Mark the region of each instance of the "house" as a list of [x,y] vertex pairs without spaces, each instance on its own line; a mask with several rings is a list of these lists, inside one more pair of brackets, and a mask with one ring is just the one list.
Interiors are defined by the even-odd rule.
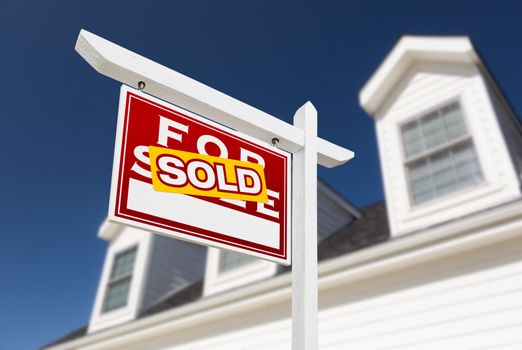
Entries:
[[[522,349],[522,126],[483,61],[467,37],[421,37],[403,36],[361,90],[359,103],[375,121],[386,200],[358,210],[323,183],[319,182],[319,342],[322,349]],[[98,235],[110,242],[91,318],[88,325],[48,345],[49,349],[290,349],[291,276],[288,269],[240,255],[200,247],[105,222]]]

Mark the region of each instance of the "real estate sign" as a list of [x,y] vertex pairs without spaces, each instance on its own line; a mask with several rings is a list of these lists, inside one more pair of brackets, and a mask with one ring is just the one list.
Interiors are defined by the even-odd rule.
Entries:
[[288,265],[290,264],[289,213],[291,154],[211,121],[212,116],[201,116],[145,94],[124,85],[121,90],[109,213],[109,220],[197,243],[240,252]]

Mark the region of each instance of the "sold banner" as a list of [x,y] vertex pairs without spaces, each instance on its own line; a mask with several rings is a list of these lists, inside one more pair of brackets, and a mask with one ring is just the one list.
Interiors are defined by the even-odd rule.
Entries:
[[212,115],[200,116],[182,108],[165,102],[123,85],[121,90],[109,213],[109,220],[196,243],[241,252],[283,264],[290,265],[289,243],[290,173],[290,154],[272,146],[211,121]]

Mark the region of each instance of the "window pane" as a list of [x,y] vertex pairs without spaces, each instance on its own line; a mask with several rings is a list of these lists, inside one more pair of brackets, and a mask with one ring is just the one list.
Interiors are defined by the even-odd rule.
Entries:
[[118,254],[115,258],[114,261],[111,273],[111,280],[119,277],[128,274],[132,273],[137,248],[135,247],[133,248]]
[[426,192],[418,192],[414,194],[414,199],[415,203],[419,204],[430,200],[434,198],[435,197],[434,192],[430,191]]
[[110,311],[124,306],[128,303],[127,302],[130,286],[131,279],[132,278],[128,277],[121,280],[109,284],[106,294],[105,300],[103,308],[103,312]]
[[456,163],[466,162],[472,160],[476,158],[475,152],[471,144],[472,143],[464,143],[453,148],[452,152]]
[[412,185],[414,193],[414,197],[417,204],[418,203],[431,199],[435,197],[435,194],[432,186],[432,182],[430,177],[428,177],[414,182],[413,181]]
[[431,156],[429,160],[430,164],[430,169],[432,173],[432,177],[434,189],[437,196],[443,195],[449,193],[453,191],[455,186],[455,178],[456,178],[454,170],[450,151],[443,151]]
[[466,163],[462,163],[458,165],[456,170],[458,175],[457,184],[459,188],[463,188],[480,183],[483,179],[478,165],[476,161],[471,161]]
[[430,173],[429,164],[426,159],[422,159],[420,160],[415,162],[410,165],[410,179],[414,181],[427,177],[429,178],[430,177]]
[[450,150],[445,150],[447,151],[438,152],[429,157],[430,169],[432,173],[436,172],[445,171],[449,168],[451,168],[452,167],[451,156]]
[[243,254],[226,251],[222,250],[219,257],[219,271],[220,273],[231,270],[250,263],[256,260],[256,259],[247,255]]
[[468,133],[459,102],[456,101],[422,116],[401,126],[401,133],[406,160],[416,156],[419,157],[413,162],[408,162],[407,167],[411,196],[414,203],[418,204],[429,200],[482,182],[483,178],[475,151],[471,141],[461,142],[451,145],[455,140],[464,138]]
[[450,104],[405,124],[401,127],[401,131],[406,159],[409,159],[424,152],[440,148],[454,140],[467,135],[467,130],[459,103],[455,102]]
[[432,112],[421,119],[422,134],[424,139],[425,146],[428,150],[444,143],[447,141],[443,123],[437,112]]
[[129,292],[131,279],[137,250],[137,247],[133,247],[116,255],[114,259],[102,309],[102,312],[110,311],[122,307],[126,305]]
[[441,109],[441,113],[447,138],[448,140],[452,140],[467,134],[467,130],[461,112],[458,102],[455,102]]
[[406,124],[401,128],[406,157],[413,156],[423,151],[423,146],[422,137],[419,126],[417,120]]
[[425,157],[408,165],[408,170],[413,202],[418,204],[443,195],[471,186],[478,184],[483,181],[483,179],[478,160],[471,141],[453,146],[447,149]]
[[440,196],[454,191],[456,187],[456,178],[454,169],[451,167],[443,169],[443,170],[433,174],[433,181],[435,189],[437,196]]
[[453,152],[453,156],[455,164],[456,174],[457,179],[456,180],[458,188],[464,188],[473,185],[477,184],[483,181],[482,175],[474,149],[470,143],[467,143],[454,148]]
[[413,163],[409,165],[409,174],[413,196],[415,203],[420,203],[431,199],[435,196],[433,188],[430,170],[428,161],[426,159],[422,159]]

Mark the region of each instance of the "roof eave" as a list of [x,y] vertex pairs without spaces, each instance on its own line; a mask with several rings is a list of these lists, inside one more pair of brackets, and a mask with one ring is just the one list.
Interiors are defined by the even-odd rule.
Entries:
[[417,36],[403,36],[360,91],[359,96],[360,103],[367,113],[374,116],[383,101],[401,77],[413,63],[421,61],[430,61],[464,63],[481,64],[479,56],[473,47],[471,40],[467,36],[449,37]]
[[[428,229],[421,234],[412,234],[355,252],[324,261],[319,264],[319,288],[323,289],[352,281],[359,281],[391,269],[407,265],[411,266],[425,260],[446,257],[451,254],[457,254],[460,250],[470,249],[503,241],[520,236],[522,201],[518,199],[474,215]],[[201,299],[185,305],[113,327],[46,348],[56,350],[68,350],[92,346],[108,341],[114,344],[123,339],[146,337],[162,334],[167,327],[172,331],[192,326],[200,322],[208,322],[210,317],[218,317],[222,315],[229,317],[235,312],[240,312],[251,307],[257,308],[275,303],[279,300],[284,300],[291,294],[291,273],[282,275],[224,293]],[[243,301],[250,298],[250,304]],[[491,230],[494,225],[497,229]]]

